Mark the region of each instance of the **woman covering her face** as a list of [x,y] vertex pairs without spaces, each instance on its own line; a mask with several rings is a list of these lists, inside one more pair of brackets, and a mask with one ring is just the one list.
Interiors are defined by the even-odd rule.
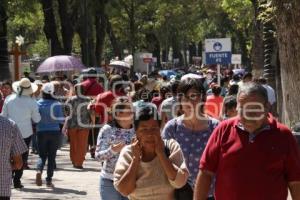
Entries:
[[114,174],[114,184],[117,190],[125,196],[128,196],[129,199],[140,199],[144,200],[153,199],[160,199],[169,200],[174,199],[174,192],[175,188],[180,188],[186,184],[189,174],[184,161],[183,154],[178,143],[174,140],[162,140],[160,133],[160,122],[157,118],[157,112],[155,108],[150,106],[145,106],[137,111],[134,122],[136,134],[136,138],[131,145],[126,146],[122,151],[118,160]]

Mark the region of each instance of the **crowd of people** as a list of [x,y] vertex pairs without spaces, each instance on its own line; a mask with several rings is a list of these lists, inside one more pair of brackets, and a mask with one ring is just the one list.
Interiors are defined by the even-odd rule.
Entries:
[[219,83],[216,73],[212,70],[167,77],[154,73],[147,75],[137,75],[131,79],[125,74],[98,74],[94,68],[89,68],[80,75],[71,79],[58,73],[53,79],[46,76],[39,81],[27,76],[16,82],[5,81],[0,86],[0,151],[0,200],[11,199],[11,181],[16,189],[24,188],[22,181],[23,170],[30,168],[27,162],[30,149],[39,156],[36,166],[36,186],[42,186],[45,163],[47,162],[46,187],[54,187],[53,178],[56,167],[56,155],[59,148],[63,145],[62,138],[67,136],[70,149],[70,163],[77,169],[83,169],[86,155],[89,150],[91,157],[99,162],[100,175],[99,182],[99,200],[123,200],[127,199],[138,200],[187,200],[228,199],[232,200],[263,199],[282,200],[287,198],[289,188],[293,199],[300,199],[300,157],[298,145],[290,130],[276,119],[276,96],[273,88],[267,84],[267,80],[262,77],[256,79],[251,73],[235,74],[230,71],[223,73]]

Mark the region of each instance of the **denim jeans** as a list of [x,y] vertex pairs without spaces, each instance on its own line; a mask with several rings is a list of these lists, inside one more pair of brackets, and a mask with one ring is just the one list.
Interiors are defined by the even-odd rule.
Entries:
[[[26,152],[22,154],[22,158],[23,164],[22,168],[19,170],[13,170],[13,173],[12,173],[14,185],[16,185],[21,184],[21,180],[19,179],[21,179],[23,174],[23,170],[24,164],[27,164],[28,156],[28,150]],[[29,147],[31,140],[31,136],[27,138],[23,138],[25,143],[28,149]]]
[[32,136],[32,151],[34,151],[38,152],[37,137],[37,133],[34,133]]
[[54,173],[55,165],[56,154],[58,147],[59,149],[61,133],[59,132],[52,132],[46,133],[48,132],[44,132],[40,133],[37,133],[37,138],[39,153],[39,157],[40,157],[37,164],[37,170],[42,173],[47,159],[48,160],[47,175],[46,181],[51,182]]
[[114,188],[113,181],[109,179],[107,179],[100,177],[100,199],[103,200],[127,200],[129,199],[123,196]]

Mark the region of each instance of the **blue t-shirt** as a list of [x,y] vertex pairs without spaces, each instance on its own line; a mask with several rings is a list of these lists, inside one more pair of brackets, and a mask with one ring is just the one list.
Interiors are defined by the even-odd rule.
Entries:
[[37,132],[56,132],[60,131],[60,124],[63,124],[64,120],[63,109],[62,105],[59,101],[55,100],[41,99],[37,101],[41,118],[41,119],[39,123],[38,122],[36,128]]

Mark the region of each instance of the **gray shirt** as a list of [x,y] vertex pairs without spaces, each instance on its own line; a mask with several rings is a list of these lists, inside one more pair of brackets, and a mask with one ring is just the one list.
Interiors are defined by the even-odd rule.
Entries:
[[12,169],[10,160],[14,156],[20,155],[28,150],[25,143],[17,126],[14,122],[7,119],[1,116],[0,117],[0,150],[1,154],[0,159],[0,196],[4,197],[8,197],[11,196],[11,177]]

